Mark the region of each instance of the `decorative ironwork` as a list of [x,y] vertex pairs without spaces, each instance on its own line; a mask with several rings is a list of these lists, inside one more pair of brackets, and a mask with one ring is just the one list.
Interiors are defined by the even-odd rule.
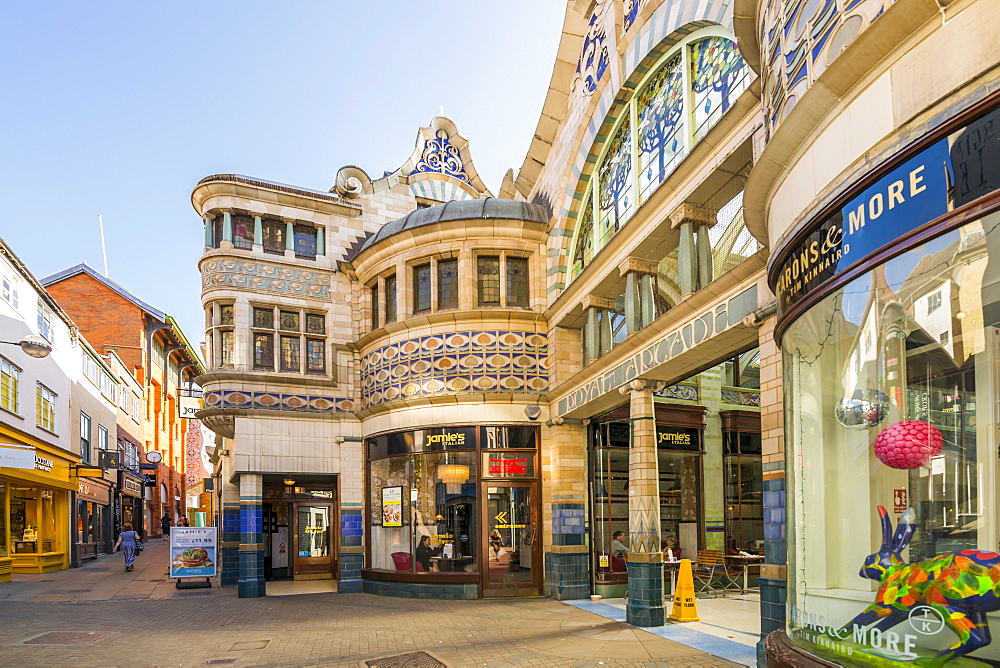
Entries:
[[590,18],[589,27],[578,64],[577,71],[581,78],[584,91],[588,94],[595,92],[598,83],[605,73],[610,63],[606,41],[605,30],[599,19],[599,15],[595,12]]
[[469,178],[467,174],[458,148],[451,143],[448,133],[442,129],[435,131],[435,136],[425,142],[420,160],[413,171],[424,173],[428,172],[439,173],[454,177],[469,183]]

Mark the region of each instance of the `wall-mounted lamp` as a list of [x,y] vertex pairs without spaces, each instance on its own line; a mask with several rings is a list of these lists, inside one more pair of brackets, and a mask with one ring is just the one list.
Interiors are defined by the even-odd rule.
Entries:
[[293,479],[289,478],[285,478],[283,481],[284,485],[289,487],[293,487],[295,485],[296,481]]
[[25,354],[35,358],[45,358],[52,352],[53,348],[43,337],[35,335],[24,336],[19,342],[5,341],[0,341],[0,343],[4,343],[19,346]]

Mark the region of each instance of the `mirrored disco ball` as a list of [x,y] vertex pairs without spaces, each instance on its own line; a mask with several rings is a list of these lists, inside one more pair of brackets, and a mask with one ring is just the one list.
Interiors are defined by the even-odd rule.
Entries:
[[867,388],[862,388],[855,391],[852,396],[843,399],[835,406],[835,416],[838,422],[846,428],[857,430],[867,429],[878,425],[887,418],[890,408],[890,399],[885,393],[878,390]]

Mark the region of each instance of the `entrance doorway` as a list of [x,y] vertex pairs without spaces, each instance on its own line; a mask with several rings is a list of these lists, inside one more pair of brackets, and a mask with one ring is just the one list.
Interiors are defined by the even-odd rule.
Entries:
[[332,504],[296,503],[294,511],[295,524],[294,557],[294,579],[330,579],[335,569],[335,564],[331,525],[334,509]]
[[484,497],[485,509],[481,544],[485,553],[479,563],[488,565],[483,570],[483,597],[528,596],[539,595],[542,565],[540,557],[540,524],[535,504],[538,489],[534,483],[491,483],[485,483],[486,493]]
[[336,482],[328,476],[303,476],[294,481],[289,475],[280,481],[272,481],[265,475],[263,504],[264,574],[267,580],[295,579],[300,580],[337,579],[334,574],[338,572],[339,514],[336,498]]

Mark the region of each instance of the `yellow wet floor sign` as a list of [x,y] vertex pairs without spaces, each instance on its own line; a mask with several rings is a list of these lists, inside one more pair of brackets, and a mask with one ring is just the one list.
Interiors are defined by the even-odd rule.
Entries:
[[690,559],[683,559],[679,568],[679,572],[674,595],[672,610],[669,618],[680,622],[699,621],[697,613],[691,563]]

